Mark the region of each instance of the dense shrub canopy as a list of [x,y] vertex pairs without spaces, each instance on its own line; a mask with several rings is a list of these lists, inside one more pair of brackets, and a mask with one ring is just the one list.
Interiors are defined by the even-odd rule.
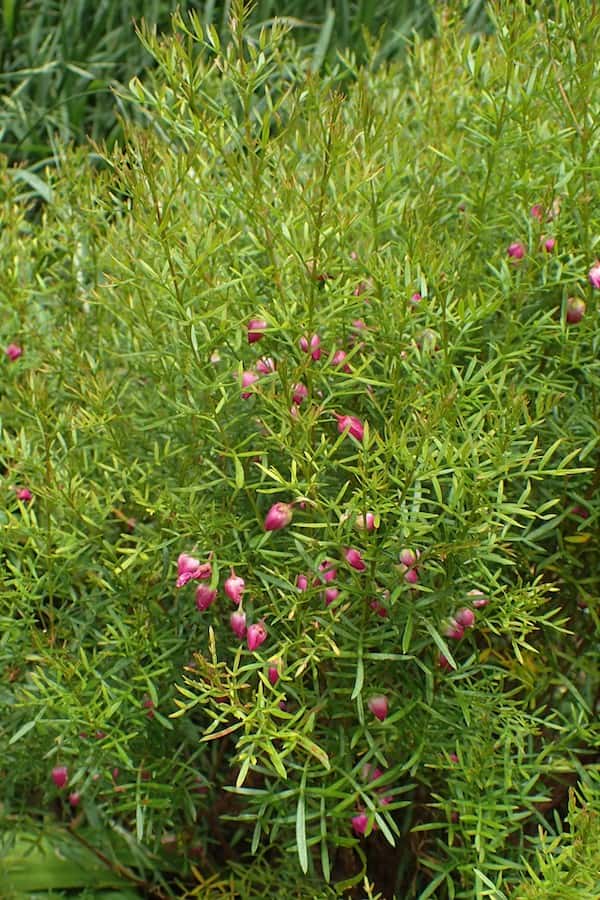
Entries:
[[[566,1],[548,18],[520,3],[495,13],[495,36],[475,39],[450,14],[440,21],[438,38],[414,41],[403,64],[359,68],[349,53],[320,76],[277,24],[251,38],[239,5],[229,44],[193,16],[176,16],[172,38],[143,37],[157,68],[127,95],[146,126],[131,128],[120,150],[66,153],[60,169],[28,184],[44,199],[28,200],[21,181],[4,177],[2,310],[6,356],[0,405],[5,496],[1,622],[3,807],[8,836],[51,816],[161,896],[183,896],[183,884],[197,884],[196,896],[339,896],[422,897],[597,897],[598,731],[598,326],[594,266],[598,250],[598,14],[579,19]],[[244,579],[245,627],[264,625],[261,644],[248,638],[223,587],[232,570]],[[210,569],[175,588],[185,553]],[[68,788],[58,787],[51,771],[68,768]]]

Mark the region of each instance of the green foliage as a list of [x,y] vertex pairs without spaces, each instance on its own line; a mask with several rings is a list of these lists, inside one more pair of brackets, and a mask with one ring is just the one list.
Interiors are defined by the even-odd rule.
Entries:
[[[0,616],[2,831],[5,840],[46,817],[78,833],[86,821],[102,854],[162,896],[336,896],[500,898],[560,880],[580,860],[582,890],[592,889],[599,800],[593,781],[598,748],[598,358],[597,297],[586,276],[598,253],[598,13],[579,20],[565,0],[550,19],[524,4],[494,7],[495,36],[475,40],[457,15],[438,20],[435,40],[414,39],[403,64],[360,67],[350,53],[321,75],[278,23],[255,34],[237,3],[228,44],[198,16],[177,15],[172,38],[142,37],[157,67],[123,96],[146,126],[129,128],[123,149],[64,153],[59,171],[40,172],[37,186],[6,169],[2,197],[2,337],[25,348],[21,359],[5,361],[0,403],[5,499]],[[254,652],[232,635],[223,584],[232,566],[247,581],[243,607],[249,622],[265,621],[267,640]],[[210,562],[218,600],[202,614],[194,605],[195,582],[175,591],[176,559],[183,551]],[[447,636],[448,622],[473,600],[473,589],[490,599],[460,641]],[[295,504],[290,526],[265,533],[264,517],[274,502]],[[318,574],[326,559],[336,564],[338,597],[326,606]],[[409,585],[398,562],[402,547],[420,549],[417,585]],[[242,395],[239,377],[264,355],[276,364]],[[336,414],[357,416],[366,425],[363,441],[339,432]],[[588,309],[579,325],[565,322],[567,297],[584,297]],[[248,344],[246,322],[255,316],[269,323],[261,342]],[[69,790],[59,793],[49,777],[53,765],[69,766]],[[389,716],[381,723],[367,704],[378,693],[389,698]],[[323,355],[314,362],[298,341],[319,334]],[[360,548],[367,568],[360,573],[344,560],[346,547]],[[586,794],[585,810],[566,809],[572,787]],[[364,809],[368,834],[355,836],[350,821]],[[378,528],[360,531],[355,519],[373,510]],[[511,260],[505,250],[516,240],[527,246],[523,260]],[[295,408],[291,394],[302,381],[309,397]],[[82,801],[72,809],[64,795],[76,789]],[[27,486],[34,498],[18,501],[15,489]],[[308,591],[296,589],[297,574],[307,574]],[[542,248],[548,234],[558,241],[552,253]],[[268,667],[279,666],[280,679],[272,686]],[[333,361],[343,348],[349,370]],[[567,816],[578,840],[563,833]],[[365,765],[383,770],[374,782]]]

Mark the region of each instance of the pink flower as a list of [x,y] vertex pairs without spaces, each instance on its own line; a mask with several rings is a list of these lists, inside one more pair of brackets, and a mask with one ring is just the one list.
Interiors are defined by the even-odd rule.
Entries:
[[252,319],[248,322],[247,331],[247,337],[248,343],[253,343],[259,341],[263,337],[268,325],[267,321],[260,319]]
[[363,515],[362,513],[357,515],[355,522],[357,528],[362,529],[369,531],[373,530],[377,527],[374,513],[370,512],[367,512]]
[[206,584],[200,584],[197,589],[195,596],[196,606],[199,611],[206,611],[213,603],[217,595],[217,590],[211,590]]
[[368,706],[370,711],[378,720],[383,721],[387,718],[389,705],[387,697],[384,695],[377,695],[370,698],[368,702]]
[[588,275],[588,279],[593,288],[600,289],[600,261],[597,260],[595,264],[590,268]]
[[230,626],[235,635],[242,641],[246,634],[246,616],[244,612],[240,611],[234,611],[230,617]]
[[370,763],[365,763],[361,770],[361,776],[363,780],[371,782],[376,780],[383,776],[384,771]]
[[325,582],[329,582],[334,581],[337,576],[337,571],[334,566],[332,562],[328,560],[324,560],[318,567],[321,574],[321,580]]
[[454,619],[451,619],[445,630],[445,636],[452,639],[459,640],[463,637],[464,633],[464,626],[459,623]]
[[514,242],[509,245],[507,249],[507,255],[513,259],[518,260],[522,259],[525,255],[526,250],[524,245],[520,242]]
[[336,600],[340,593],[338,589],[334,587],[329,587],[324,591],[325,601],[326,605],[328,606]]
[[293,389],[292,400],[294,404],[299,405],[307,398],[308,394],[308,388],[301,382],[294,385]]
[[453,752],[449,754],[449,757],[450,761],[456,764],[459,762],[459,758],[457,754]]
[[274,360],[270,357],[263,357],[258,360],[256,364],[256,368],[257,372],[263,375],[267,375],[272,373],[276,371],[276,365]]
[[346,432],[357,440],[362,442],[364,435],[364,427],[360,419],[356,417],[348,415],[340,415],[334,412],[334,415],[338,422],[338,430],[340,434]]
[[[242,373],[241,380],[242,389],[250,386],[258,381],[259,377],[256,373],[248,370],[247,370]],[[242,391],[241,395],[242,399],[249,399],[252,395],[253,392],[249,391]]]
[[247,634],[246,636],[248,649],[253,652],[264,643],[268,635],[263,622],[262,622],[251,625],[247,630]]
[[271,531],[279,530],[289,525],[292,520],[293,512],[292,505],[281,502],[279,502],[272,505],[265,518],[264,525],[264,531]]
[[209,562],[201,564],[197,559],[182,552],[178,558],[177,565],[178,575],[175,587],[180,588],[187,584],[191,580],[205,580],[210,579],[212,572],[212,568]]
[[51,776],[53,781],[55,785],[59,790],[64,788],[68,782],[68,770],[66,766],[57,766],[52,769]]
[[309,341],[306,336],[302,336],[299,341],[299,347],[304,352],[311,352],[311,356],[314,361],[319,360],[322,352],[320,346],[320,338],[318,334],[313,334]]
[[445,671],[451,671],[452,667],[449,661],[445,655],[439,654],[438,660],[438,664],[441,669]]
[[11,343],[6,347],[5,352],[10,361],[15,361],[20,358],[23,352],[22,348],[14,343]]
[[566,321],[570,324],[578,324],[582,319],[586,310],[586,305],[582,298],[575,297],[571,297],[567,299],[566,310]]
[[466,595],[472,598],[472,605],[477,608],[482,608],[486,606],[489,602],[489,598],[484,595],[483,592],[477,589],[472,589]]
[[308,588],[308,577],[304,574],[298,574],[296,580],[296,586],[299,591],[302,592],[306,591]]
[[275,686],[278,681],[280,676],[279,671],[277,666],[274,665],[269,667],[268,672],[268,679],[271,685]]
[[28,488],[21,488],[16,490],[16,495],[17,499],[23,502],[27,502],[31,501],[33,496],[31,492]]
[[348,548],[344,554],[346,560],[351,567],[358,571],[364,571],[366,568],[366,564],[363,559],[360,551],[355,548]]
[[342,367],[343,372],[349,373],[352,371],[350,365],[346,363],[347,355],[344,350],[338,349],[334,354],[332,358],[332,365],[335,367]]
[[387,618],[389,615],[388,611],[377,599],[372,599],[369,604],[371,609],[375,612],[375,614],[382,618]]
[[236,575],[233,567],[232,566],[230,575],[226,580],[224,584],[224,593],[238,606],[241,602],[245,587],[245,583],[244,579]]
[[556,244],[556,240],[552,237],[547,237],[543,243],[544,249],[548,254],[554,251]]
[[466,629],[467,628],[473,628],[475,621],[475,614],[471,609],[467,608],[462,608],[456,613],[455,619],[459,626],[461,626]]
[[357,835],[364,835],[367,829],[368,825],[368,816],[364,813],[360,813],[351,819],[352,828]]
[[69,795],[69,803],[74,809],[79,805],[81,798],[80,792],[71,792]]
[[408,568],[404,573],[404,578],[407,583],[413,585],[417,584],[419,580],[419,576],[417,570],[414,568]]
[[541,204],[537,203],[532,206],[530,211],[531,217],[537,219],[541,221],[544,214],[544,210]]
[[422,296],[420,292],[417,292],[413,293],[410,299],[411,304],[415,305],[415,306],[419,304],[422,300]]
[[412,567],[416,565],[418,558],[418,554],[414,551],[407,548],[403,548],[400,552],[399,557],[400,563],[408,567]]

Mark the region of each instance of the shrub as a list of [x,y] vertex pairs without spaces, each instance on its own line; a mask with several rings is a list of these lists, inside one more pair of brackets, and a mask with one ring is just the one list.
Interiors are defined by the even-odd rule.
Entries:
[[[598,254],[595,14],[580,20],[565,1],[548,18],[522,4],[495,10],[496,37],[475,40],[447,15],[434,41],[416,39],[405,64],[371,71],[346,55],[328,75],[316,76],[277,23],[251,40],[239,3],[227,46],[195,17],[175,17],[173,38],[143,37],[157,70],[130,89],[148,128],[132,130],[120,151],[67,155],[62,173],[46,175],[49,201],[36,217],[10,188],[4,198],[4,335],[24,353],[6,361],[2,403],[6,495],[2,643],[7,715],[2,729],[4,814],[22,826],[51,811],[80,836],[168,897],[197,877],[196,895],[333,896],[358,890],[387,897],[502,897],[549,872],[548,841],[562,842],[569,787],[584,791],[592,819],[600,801],[593,768],[597,754],[598,364],[597,293],[587,276]],[[567,321],[570,296],[586,300],[579,321]],[[238,576],[234,600],[223,592],[225,579]],[[66,789],[80,794],[75,808],[64,801]]]

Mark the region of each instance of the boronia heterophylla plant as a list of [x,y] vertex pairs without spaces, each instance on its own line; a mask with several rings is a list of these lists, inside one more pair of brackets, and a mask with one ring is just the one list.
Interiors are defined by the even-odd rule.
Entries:
[[497,14],[496,37],[476,42],[446,16],[435,41],[415,41],[404,68],[357,69],[349,55],[328,76],[316,77],[277,24],[253,40],[238,3],[227,47],[193,17],[175,19],[173,39],[142,38],[158,64],[152,76],[129,87],[148,124],[96,172],[75,156],[53,182],[54,200],[35,224],[8,198],[5,258],[24,258],[5,278],[15,303],[6,310],[4,345],[25,348],[19,357],[6,356],[3,402],[6,497],[6,667],[15,727],[2,738],[12,777],[5,804],[55,810],[66,822],[105,824],[100,843],[124,832],[138,869],[168,895],[196,859],[207,872],[232,867],[241,896],[263,896],[268,883],[314,897],[364,891],[365,876],[383,896],[501,896],[544,865],[543,831],[560,840],[570,787],[598,806],[593,766],[597,745],[598,384],[596,162],[594,20],[578,22],[565,2],[548,21],[523,5]]

